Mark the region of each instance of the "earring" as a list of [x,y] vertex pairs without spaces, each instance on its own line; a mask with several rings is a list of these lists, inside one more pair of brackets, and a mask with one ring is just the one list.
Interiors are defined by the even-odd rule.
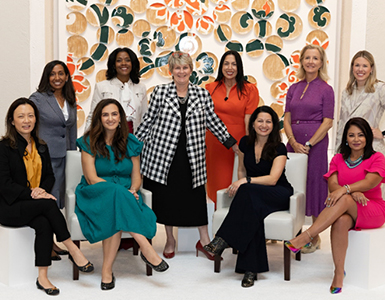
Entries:
[[121,128],[121,123],[120,121],[118,127]]
[[346,140],[346,146],[348,146],[348,142]]

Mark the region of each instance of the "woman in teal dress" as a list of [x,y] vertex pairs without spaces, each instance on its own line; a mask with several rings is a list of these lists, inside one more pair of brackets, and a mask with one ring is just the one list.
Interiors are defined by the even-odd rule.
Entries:
[[92,244],[103,240],[103,260],[101,290],[108,290],[115,287],[115,279],[112,272],[112,266],[115,259],[120,242],[122,231],[128,231],[138,243],[141,250],[141,258],[156,271],[164,271],[169,267],[155,251],[147,239],[152,239],[156,232],[156,217],[153,212],[142,200],[139,190],[141,184],[140,163],[139,155],[142,149],[142,143],[133,135],[129,133],[127,123],[120,120],[126,120],[124,111],[119,102],[113,99],[105,99],[98,103],[93,114],[90,128],[85,135],[77,140],[77,146],[81,149],[82,157],[83,176],[76,190],[77,203],[75,211],[78,217],[83,234]]

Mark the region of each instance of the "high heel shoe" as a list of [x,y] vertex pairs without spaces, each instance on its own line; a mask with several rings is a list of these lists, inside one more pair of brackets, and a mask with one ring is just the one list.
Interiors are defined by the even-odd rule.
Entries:
[[[330,286],[330,293],[333,294],[338,294],[342,292],[342,287],[338,287]],[[346,271],[344,271],[344,279],[346,276]]]
[[254,280],[258,279],[257,278],[257,275],[255,273],[248,271],[247,272],[246,271],[242,280],[241,285],[243,287],[250,287],[254,285]]
[[87,273],[92,272],[94,269],[94,265],[89,261],[85,264],[87,265],[82,266],[78,266],[75,262],[72,256],[71,257],[70,253],[68,257],[72,262],[79,270],[79,271]]
[[162,272],[166,271],[169,267],[169,266],[162,258],[162,261],[156,266],[149,262],[143,254],[141,251],[140,256],[144,262],[148,265],[154,270],[158,272]]
[[226,248],[230,246],[220,237],[216,236],[211,242],[203,247],[204,249],[205,250],[216,255],[221,255]]
[[115,286],[115,278],[113,272],[112,275],[112,281],[108,283],[101,282],[101,289],[104,290],[110,290],[114,288]]
[[163,251],[163,256],[168,259],[170,259],[174,257],[175,255],[175,249],[174,251],[170,253],[165,253],[167,252]]
[[61,250],[57,251],[53,249],[52,249],[56,254],[62,256],[70,254],[69,253],[69,251],[65,250]]
[[310,253],[316,252],[315,251],[320,249],[321,239],[319,236],[318,239],[316,243],[311,243],[313,244],[309,247],[303,249],[302,248],[301,253],[305,254]]
[[61,259],[62,258],[58,255],[51,255],[51,261],[60,261]]
[[295,248],[290,242],[291,241],[287,241],[284,243],[287,248],[292,252],[295,254],[296,254],[300,251],[305,248],[311,247],[311,242],[310,242],[304,246],[299,248]]
[[37,288],[44,291],[47,295],[54,296],[59,294],[60,292],[60,290],[58,288],[54,287],[55,288],[51,288],[45,289],[39,282],[37,277],[36,284]]
[[[203,253],[208,259],[213,261],[214,259],[214,255],[209,254],[212,253],[208,251],[204,248],[207,246],[202,246],[201,242],[200,241],[199,239],[196,244],[196,257],[198,257],[198,253],[199,251]],[[223,260],[222,256],[221,259],[222,260]]]

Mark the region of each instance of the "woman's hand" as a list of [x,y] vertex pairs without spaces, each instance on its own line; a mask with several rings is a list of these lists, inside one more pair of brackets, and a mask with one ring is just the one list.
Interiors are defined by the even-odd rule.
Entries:
[[328,196],[324,203],[327,207],[331,207],[334,206],[341,197],[346,194],[346,188],[344,187],[340,187],[328,195]]
[[356,202],[361,204],[362,206],[366,206],[368,201],[371,201],[367,198],[366,198],[364,194],[360,192],[354,192],[352,193],[351,194],[351,195],[354,201],[356,201]]
[[227,188],[226,193],[228,193],[229,196],[232,197],[235,195],[240,185],[241,185],[248,182],[247,181],[246,178],[243,178],[233,183]]
[[38,187],[31,189],[31,197],[34,199],[43,198],[40,196],[47,192],[43,189],[39,187]]
[[136,190],[132,189],[129,189],[129,193],[130,191],[134,196],[136,199],[137,200],[139,200],[139,195],[138,195]]
[[384,135],[383,137],[381,130],[380,132],[380,129],[376,128],[372,128],[373,136],[374,139],[382,139],[380,140],[384,139]]
[[309,148],[297,142],[295,142],[291,145],[292,147],[295,152],[296,153],[300,153],[309,154]]
[[234,152],[234,153],[239,154],[239,150],[240,152],[238,145],[236,144],[235,143],[232,147],[232,148]]

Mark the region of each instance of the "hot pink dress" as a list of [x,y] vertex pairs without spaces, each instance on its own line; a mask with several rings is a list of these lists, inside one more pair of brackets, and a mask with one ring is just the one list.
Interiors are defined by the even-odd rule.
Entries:
[[338,184],[342,186],[346,184],[351,184],[364,179],[367,173],[377,173],[384,179],[377,186],[363,193],[370,201],[367,202],[367,206],[363,206],[357,202],[357,218],[355,226],[355,229],[365,229],[381,227],[385,222],[385,201],[382,199],[381,184],[385,182],[385,158],[383,154],[379,152],[375,152],[370,158],[364,160],[361,164],[354,168],[349,168],[346,164],[341,154],[336,154],[333,158],[330,164],[329,172],[324,175],[324,179],[328,179],[334,172],[337,172]]

